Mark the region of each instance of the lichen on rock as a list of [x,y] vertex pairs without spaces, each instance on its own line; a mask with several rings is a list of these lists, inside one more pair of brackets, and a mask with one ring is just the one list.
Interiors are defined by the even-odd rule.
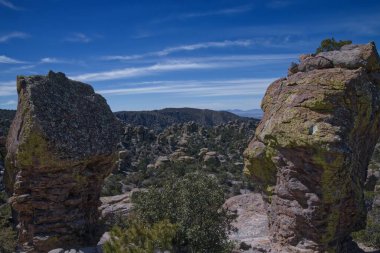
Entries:
[[245,172],[259,181],[269,197],[269,229],[274,252],[280,248],[293,252],[340,252],[349,238],[350,232],[358,230],[364,226],[366,214],[363,198],[363,187],[366,177],[368,164],[380,133],[380,59],[373,42],[365,45],[354,45],[344,46],[341,50],[321,53],[315,56],[302,56],[300,65],[291,67],[288,77],[279,79],[269,86],[262,102],[264,116],[256,130],[255,136],[245,152]]
[[49,72],[48,76],[17,77],[17,90],[19,95],[17,112],[8,135],[5,178],[6,187],[17,224],[19,249],[26,252],[46,252],[54,248],[76,246],[91,241],[91,237],[96,231],[100,191],[104,178],[110,173],[117,158],[116,148],[121,132],[121,126],[111,111],[104,98],[94,92],[90,85],[70,80],[62,73]]

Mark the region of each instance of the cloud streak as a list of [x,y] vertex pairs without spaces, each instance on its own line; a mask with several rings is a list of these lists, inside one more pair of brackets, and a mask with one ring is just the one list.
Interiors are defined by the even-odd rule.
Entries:
[[165,72],[171,72],[187,70],[217,69],[224,69],[255,65],[260,65],[285,61],[297,59],[297,55],[291,54],[280,54],[278,55],[274,54],[272,55],[237,55],[219,56],[209,57],[189,58],[169,59],[163,62],[154,64],[149,66],[137,67],[131,67],[106,71],[96,72],[77,75],[70,78],[81,81],[100,81],[122,79],[145,76]]
[[239,6],[214,10],[204,11],[194,12],[182,13],[178,15],[172,15],[159,19],[153,21],[152,24],[157,24],[170,21],[177,20],[184,20],[198,18],[213,16],[230,16],[234,15],[248,12],[252,10],[252,5],[243,5]]
[[44,57],[46,58],[42,58],[40,61],[40,63],[58,63],[62,62],[62,61],[56,58],[52,57]]
[[3,43],[8,41],[12,39],[24,39],[28,37],[28,34],[21,32],[14,32],[0,36],[0,43]]
[[0,96],[9,96],[16,95],[16,86],[15,81],[8,81],[6,82],[0,82]]
[[5,101],[7,102],[0,104],[6,106],[13,105],[17,105],[17,101],[15,100],[8,100],[10,101]]
[[84,43],[88,43],[92,41],[92,39],[90,37],[83,33],[74,33],[72,34],[66,38],[65,37],[65,41],[69,42]]
[[286,0],[275,0],[273,1],[269,1],[267,5],[269,8],[278,9],[284,8],[289,6],[293,4],[294,4],[294,2]]
[[13,10],[21,10],[20,8],[16,6],[11,2],[7,0],[0,0],[0,5],[4,5],[3,6]]
[[25,62],[18,60],[2,55],[0,55],[0,64],[18,64],[25,63]]
[[39,62],[41,64],[74,64],[78,62],[74,60],[72,60],[62,59],[54,57],[43,57],[45,58],[41,58]]
[[74,76],[70,78],[81,81],[99,81],[120,79],[125,78],[129,78],[133,77],[150,75],[156,73],[165,72],[194,69],[202,69],[214,67],[210,64],[208,64],[185,62],[173,62],[171,63],[159,63],[154,65],[143,67],[136,67],[120,69],[100,72],[90,73]]
[[146,76],[163,72],[171,72],[183,70],[191,70],[214,69],[218,68],[223,69],[255,65],[260,65],[285,61],[296,59],[297,55],[291,54],[283,54],[277,55],[238,55],[218,56],[210,57],[188,58],[169,59],[165,61],[148,66],[138,67],[131,67],[106,71],[82,74],[70,77],[73,79],[83,81],[99,81],[120,79],[141,76]]
[[242,96],[263,95],[268,85],[273,82],[276,78],[264,78],[260,79],[254,78],[249,79],[218,80],[191,80],[165,81],[145,82],[145,87],[136,87],[118,88],[98,90],[97,92],[103,95],[123,95],[146,94],[150,94],[175,93],[183,96],[206,97],[229,96]]
[[196,12],[183,14],[178,16],[179,19],[184,19],[193,18],[210,16],[229,15],[238,14],[248,12],[253,9],[251,5],[242,5],[244,6],[239,6],[231,8],[227,8],[223,9],[209,11],[203,12]]
[[159,51],[151,52],[143,54],[130,55],[122,56],[106,56],[101,58],[104,60],[133,60],[140,59],[148,57],[155,57],[153,56],[159,57],[166,56],[177,52],[186,51],[191,51],[203,49],[214,48],[238,47],[247,47],[252,44],[250,40],[237,40],[233,41],[229,40],[218,42],[207,42],[199,43],[184,45],[173,47],[169,47]]

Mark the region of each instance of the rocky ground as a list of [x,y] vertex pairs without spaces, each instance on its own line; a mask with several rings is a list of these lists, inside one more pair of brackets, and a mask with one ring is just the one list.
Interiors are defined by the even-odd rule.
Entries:
[[141,126],[134,126],[129,124],[124,127],[124,133],[120,147],[118,169],[107,181],[103,191],[103,195],[114,195],[129,191],[135,188],[147,187],[159,184],[162,179],[173,173],[185,173],[184,169],[188,171],[202,169],[218,177],[225,187],[226,191],[232,194],[240,193],[240,189],[253,187],[252,183],[245,182],[242,175],[243,163],[242,153],[249,140],[253,135],[258,120],[235,120],[212,127],[193,122],[174,124],[161,131]]

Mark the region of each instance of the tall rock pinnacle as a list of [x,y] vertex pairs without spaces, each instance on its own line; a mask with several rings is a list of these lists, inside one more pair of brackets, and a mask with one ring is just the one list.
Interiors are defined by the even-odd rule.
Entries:
[[300,65],[293,64],[289,71],[289,76],[276,81],[269,86],[262,102],[264,115],[249,146],[245,152],[245,172],[260,182],[269,202],[269,228],[273,252],[342,252],[350,239],[350,232],[361,229],[365,224],[366,212],[363,199],[363,187],[366,177],[368,164],[380,133],[380,59],[373,42],[365,45],[347,45],[337,51],[325,52],[315,55],[302,55]]
[[104,178],[111,172],[116,156],[116,148],[120,134],[120,126],[103,97],[95,93],[92,87],[86,84],[70,80],[62,73],[49,72],[48,76],[17,77],[17,91],[19,96],[17,112],[7,139],[7,148],[5,182],[10,201],[17,224],[19,247],[21,251],[30,252],[46,252],[53,248],[80,245],[89,241],[96,229],[100,191]]

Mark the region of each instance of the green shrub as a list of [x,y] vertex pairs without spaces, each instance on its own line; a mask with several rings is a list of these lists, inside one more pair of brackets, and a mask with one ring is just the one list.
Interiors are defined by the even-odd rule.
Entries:
[[172,223],[178,225],[177,235],[174,241],[175,249],[185,252],[229,252],[232,246],[228,239],[228,233],[232,228],[231,223],[235,216],[231,214],[226,210],[222,208],[224,201],[224,195],[223,190],[218,184],[217,180],[202,173],[196,172],[187,174],[181,178],[173,178],[164,183],[162,188],[153,187],[148,192],[141,192],[133,196],[132,200],[135,206],[134,213],[144,222],[150,224],[154,224],[162,220],[168,219]]
[[6,196],[4,192],[0,192],[0,252],[3,253],[10,253],[15,252],[16,242],[16,232],[15,232],[9,219],[11,216],[11,210],[10,206],[6,202]]
[[121,174],[112,174],[105,179],[103,187],[101,193],[102,196],[112,196],[122,194],[122,186],[120,182],[125,176]]
[[319,47],[317,48],[316,53],[331,51],[335,50],[339,50],[342,46],[350,44],[352,44],[352,41],[350,40],[346,40],[342,41],[342,40],[337,41],[333,38],[323,39]]
[[176,234],[177,226],[172,224],[167,219],[151,225],[147,224],[132,218],[128,220],[127,226],[125,229],[118,227],[113,228],[110,233],[111,239],[103,247],[104,253],[152,253],[156,250],[166,251],[167,250],[172,250],[173,240]]
[[371,247],[380,248],[380,221],[379,223],[380,217],[380,210],[373,210],[373,211],[369,216],[368,214],[366,228],[363,230],[353,233],[352,235],[355,240],[362,243],[367,246]]

